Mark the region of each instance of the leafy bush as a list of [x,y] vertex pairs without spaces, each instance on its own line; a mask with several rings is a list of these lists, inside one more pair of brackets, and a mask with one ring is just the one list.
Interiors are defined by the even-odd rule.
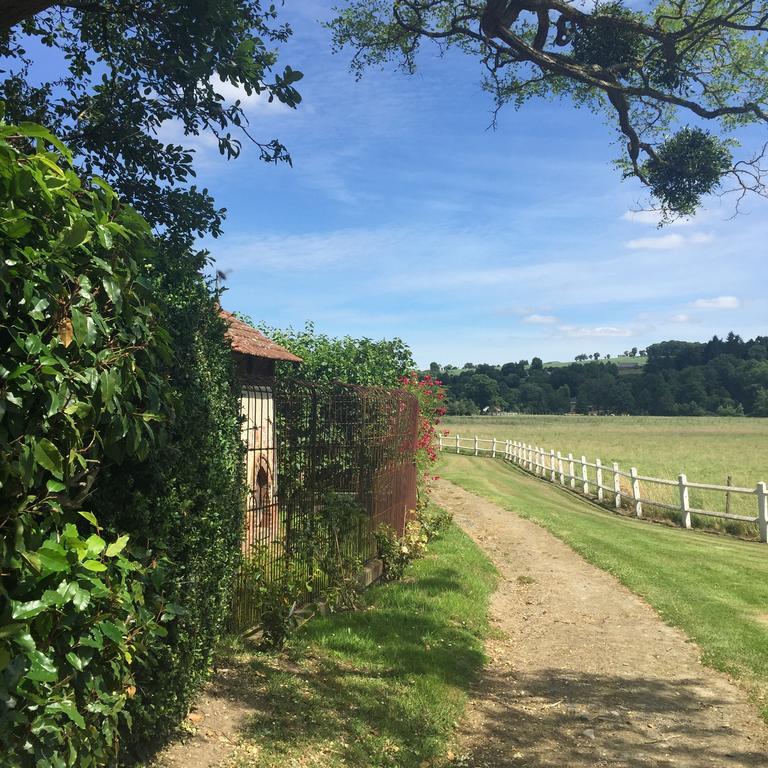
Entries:
[[[56,139],[37,126],[0,127],[0,234],[3,246],[0,358],[0,440],[3,446],[0,557],[3,575],[0,593],[0,749],[13,766],[94,766],[114,763],[120,750],[150,741],[172,728],[183,715],[210,666],[211,652],[228,609],[231,580],[238,557],[244,500],[242,449],[233,363],[215,301],[200,272],[206,254],[191,255],[184,245],[151,241],[146,224],[102,182],[85,183],[72,171],[70,154]],[[38,139],[57,149],[48,153]]]
[[453,514],[444,508],[428,503],[421,506],[417,511],[416,518],[420,523],[423,532],[429,542],[443,534],[450,526],[453,520]]
[[312,322],[307,322],[303,330],[288,329],[283,330],[262,324],[260,328],[269,338],[303,359],[299,367],[292,364],[278,364],[278,375],[288,377],[294,377],[309,381],[334,381],[369,386],[396,386],[399,379],[415,366],[410,348],[398,337],[376,341],[366,337],[358,339],[348,336],[336,338],[317,332]]
[[107,534],[85,505],[92,488],[112,462],[130,457],[144,458],[159,445],[154,424],[167,409],[163,381],[155,370],[168,351],[163,334],[156,327],[142,261],[151,256],[145,223],[132,211],[121,206],[104,182],[83,183],[73,171],[68,151],[38,125],[0,126],[0,233],[4,257],[0,270],[0,441],[2,447],[0,513],[0,745],[4,766],[92,766],[108,764],[118,750],[118,733],[131,727],[127,705],[139,688],[135,670],[153,656],[177,608],[160,598],[166,563],[125,535]]
[[380,526],[374,534],[376,540],[378,555],[383,562],[384,572],[384,578],[388,580],[397,580],[402,578],[407,567],[412,560],[422,557],[426,551],[427,543],[427,537],[422,528],[421,523],[414,518],[407,523],[402,537],[398,537],[396,531],[390,526],[385,524]]
[[417,492],[419,505],[426,504],[429,493],[429,483],[432,478],[430,470],[437,459],[436,441],[437,435],[436,428],[446,411],[444,404],[445,394],[442,382],[427,374],[420,377],[415,371],[400,379],[400,386],[417,398],[419,409],[419,425],[414,459],[417,467]]
[[125,462],[103,479],[94,502],[106,524],[131,532],[133,540],[166,556],[170,562],[162,589],[164,598],[185,608],[156,654],[137,671],[138,691],[129,708],[134,720],[132,744],[146,743],[172,729],[187,712],[195,694],[210,670],[213,648],[220,635],[229,610],[232,582],[238,563],[245,505],[244,462],[240,428],[238,393],[232,355],[225,337],[226,325],[218,316],[217,303],[200,273],[206,254],[191,255],[188,251],[165,246],[158,252],[151,278],[163,310],[162,321],[169,330],[174,356],[164,372],[173,391],[175,414],[168,424],[166,444],[145,462]]

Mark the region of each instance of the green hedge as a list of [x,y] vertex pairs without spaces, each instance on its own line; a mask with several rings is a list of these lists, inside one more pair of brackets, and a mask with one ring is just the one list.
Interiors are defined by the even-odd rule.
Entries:
[[0,235],[4,260],[0,266],[0,535],[0,752],[3,766],[91,766],[107,764],[118,748],[119,732],[131,726],[125,705],[136,692],[135,669],[151,657],[176,609],[162,601],[163,559],[141,550],[127,535],[103,528],[85,502],[108,464],[126,457],[145,458],[159,445],[157,425],[171,404],[162,396],[167,388],[157,370],[169,350],[154,320],[150,285],[142,262],[151,255],[146,224],[131,210],[120,206],[110,188],[97,180],[85,186],[72,169],[69,153],[40,127],[0,125]]
[[204,256],[157,244],[136,212],[121,205],[103,181],[82,182],[73,170],[69,152],[40,127],[0,125],[0,234],[3,250],[0,280],[0,567],[0,762],[4,766],[98,766],[115,764],[121,753],[161,736],[182,717],[205,674],[228,604],[228,592],[237,555],[243,505],[242,453],[231,357],[214,299],[199,272]]
[[165,554],[172,564],[163,590],[167,599],[184,607],[184,612],[169,629],[169,637],[150,662],[137,671],[137,695],[128,705],[134,721],[131,743],[136,747],[148,744],[170,730],[187,712],[193,696],[209,670],[213,645],[220,635],[229,607],[230,588],[237,562],[244,510],[244,459],[232,356],[224,335],[227,326],[218,317],[216,305],[196,266],[202,266],[203,253],[196,257],[202,261],[192,265],[189,254],[165,251],[153,279],[165,312],[164,323],[170,330],[174,361],[167,371],[176,401],[176,416],[168,426],[168,438],[164,447],[145,462],[128,462],[113,468],[94,501],[101,517],[119,530],[130,530],[137,541]]

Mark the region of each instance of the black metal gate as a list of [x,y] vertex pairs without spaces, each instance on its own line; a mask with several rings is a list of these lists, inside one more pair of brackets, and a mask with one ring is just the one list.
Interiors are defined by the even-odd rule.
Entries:
[[418,420],[418,404],[414,396],[404,391],[337,384],[322,384],[263,378],[242,386],[243,439],[247,450],[247,478],[249,490],[242,543],[243,559],[234,595],[232,622],[235,628],[244,629],[259,623],[259,587],[289,575],[306,585],[298,599],[315,600],[326,585],[327,579],[312,560],[312,540],[319,545],[328,528],[317,523],[339,506],[359,510],[353,532],[342,542],[347,554],[365,560],[375,555],[374,529],[386,523],[402,534],[408,515],[416,506],[416,473],[414,458]]

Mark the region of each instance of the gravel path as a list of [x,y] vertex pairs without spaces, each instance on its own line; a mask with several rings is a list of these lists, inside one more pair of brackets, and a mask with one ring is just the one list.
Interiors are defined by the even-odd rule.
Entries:
[[478,768],[530,767],[575,768],[618,766],[625,768],[715,768],[768,767],[768,730],[741,688],[700,663],[698,648],[679,631],[666,625],[646,603],[623,587],[613,577],[587,563],[544,529],[442,479],[437,485],[434,501],[453,512],[457,523],[487,552],[503,576],[492,603],[493,623],[499,631],[488,645],[489,662],[473,696],[468,717],[461,729],[460,744],[469,756],[459,764]]

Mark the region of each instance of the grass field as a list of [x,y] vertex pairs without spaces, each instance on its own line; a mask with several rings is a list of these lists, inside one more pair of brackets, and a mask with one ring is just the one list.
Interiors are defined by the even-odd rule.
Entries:
[[297,765],[330,768],[413,768],[436,764],[445,755],[456,721],[463,713],[468,689],[484,662],[483,640],[488,633],[488,601],[496,582],[496,569],[475,544],[453,525],[445,535],[431,543],[429,554],[409,567],[405,580],[372,588],[366,593],[367,607],[359,612],[335,614],[309,621],[291,640],[284,654],[263,654],[236,647],[218,661],[220,666],[237,667],[248,697],[257,709],[247,724],[243,742],[232,765],[241,768],[274,768]]
[[543,483],[502,462],[489,459],[447,455],[440,461],[439,474],[459,485],[545,527],[590,562],[616,576],[625,585],[652,605],[666,622],[682,630],[701,647],[703,662],[742,681],[750,690],[763,715],[768,721],[768,546],[655,525],[610,514],[556,487]]
[[[625,472],[635,465],[641,475],[675,480],[680,472],[687,474],[688,481],[722,484],[731,476],[733,485],[753,488],[759,479],[768,481],[768,419],[704,417],[574,416],[445,417],[442,426],[450,432],[446,442],[449,446],[452,435],[488,437],[517,440],[578,457],[585,455],[590,462],[599,457],[607,467],[615,460]],[[723,494],[698,491],[691,494],[691,506],[725,512],[725,498]],[[641,489],[641,495],[674,503],[677,490],[650,485]],[[734,495],[731,499],[731,511],[740,514],[755,514],[755,498]],[[755,527],[698,518],[695,523],[712,527],[725,527],[735,533],[752,534]]]

